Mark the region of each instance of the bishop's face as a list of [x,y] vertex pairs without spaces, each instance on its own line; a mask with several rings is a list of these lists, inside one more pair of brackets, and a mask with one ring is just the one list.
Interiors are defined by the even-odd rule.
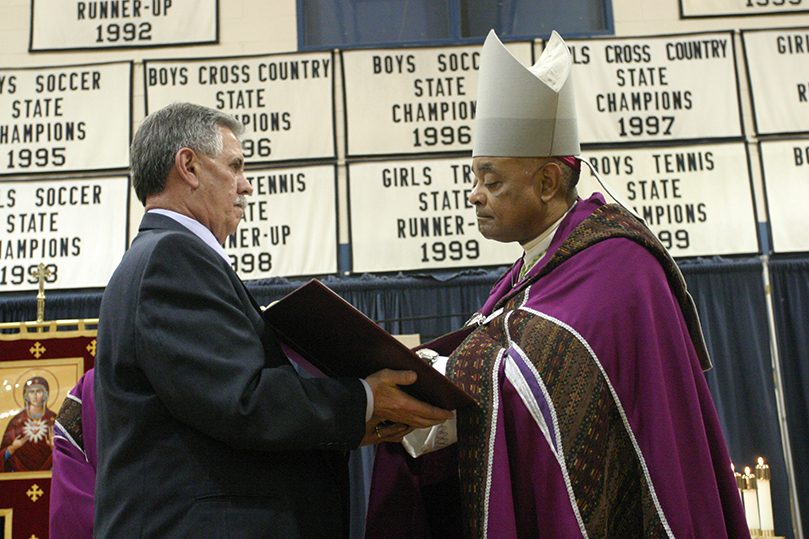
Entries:
[[476,157],[473,160],[473,171],[476,177],[473,189],[469,196],[469,201],[475,206],[479,231],[485,238],[503,242],[517,242],[524,244],[539,236],[545,230],[544,217],[548,210],[541,197],[542,185],[540,175],[548,160],[543,158]]

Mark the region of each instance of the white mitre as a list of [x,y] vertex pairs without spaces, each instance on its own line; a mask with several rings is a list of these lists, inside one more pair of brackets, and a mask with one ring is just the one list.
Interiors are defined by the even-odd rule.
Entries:
[[537,62],[530,68],[525,67],[507,50],[492,29],[487,37],[482,52],[479,74],[473,149],[473,156],[502,157],[528,157],[579,156],[580,152],[573,85],[571,78],[572,57],[566,45],[557,32],[553,32]]

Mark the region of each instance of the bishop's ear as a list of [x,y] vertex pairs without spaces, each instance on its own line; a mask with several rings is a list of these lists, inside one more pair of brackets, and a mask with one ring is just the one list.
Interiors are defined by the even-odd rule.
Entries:
[[562,187],[562,170],[558,163],[553,161],[549,161],[538,171],[541,176],[542,188],[541,196],[543,201],[547,202],[560,194]]

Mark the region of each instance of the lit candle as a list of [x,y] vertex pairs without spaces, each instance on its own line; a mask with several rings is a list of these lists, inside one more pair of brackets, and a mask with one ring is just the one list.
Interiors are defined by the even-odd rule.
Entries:
[[774,528],[770,480],[770,469],[764,462],[763,458],[759,457],[755,472],[760,524],[763,537],[775,537]]
[[745,467],[743,491],[743,497],[745,513],[749,530],[752,536],[760,535],[760,525],[758,503],[756,489],[756,479],[749,467]]
[[735,472],[735,465],[731,462],[731,467],[735,477],[737,485],[738,491],[743,505],[744,502],[743,496],[744,480],[742,474],[738,472]]

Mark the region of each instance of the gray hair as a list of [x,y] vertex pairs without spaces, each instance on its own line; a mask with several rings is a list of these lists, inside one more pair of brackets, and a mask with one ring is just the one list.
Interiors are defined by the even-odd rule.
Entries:
[[552,156],[551,161],[559,165],[562,172],[561,176],[562,188],[565,198],[569,203],[575,200],[578,195],[577,190],[577,186],[580,176],[580,172],[576,170],[566,163]]
[[144,119],[134,137],[130,150],[130,170],[134,189],[139,200],[145,205],[148,196],[162,192],[178,151],[183,148],[189,148],[215,158],[223,150],[223,140],[220,126],[231,130],[238,139],[244,131],[244,126],[234,117],[210,108],[190,103],[173,103],[151,114]]

